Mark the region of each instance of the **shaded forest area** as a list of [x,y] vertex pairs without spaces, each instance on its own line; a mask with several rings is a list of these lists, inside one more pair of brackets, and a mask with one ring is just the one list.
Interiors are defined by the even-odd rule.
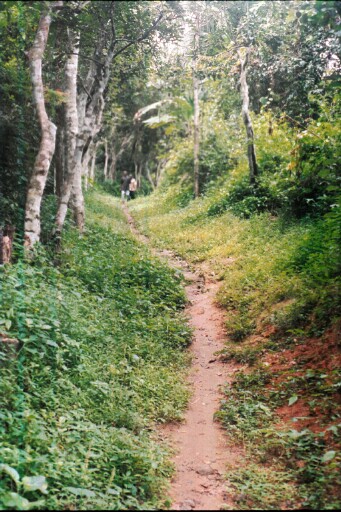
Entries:
[[217,300],[228,313],[226,348],[218,357],[241,365],[216,415],[233,440],[246,448],[245,463],[226,472],[236,508],[338,508],[338,480],[340,413],[339,333],[340,329],[340,63],[341,1],[158,1],[122,2],[68,1],[0,1],[0,303],[1,393],[0,501],[5,509],[72,508],[136,509],[170,507],[165,489],[172,470],[167,447],[156,438],[154,424],[180,420],[190,392],[183,383],[190,360],[185,350],[192,336],[183,316],[185,301],[179,276],[153,257],[132,238],[117,199],[124,170],[134,176],[138,184],[138,199],[128,203],[132,214],[153,245],[170,249],[222,282]]

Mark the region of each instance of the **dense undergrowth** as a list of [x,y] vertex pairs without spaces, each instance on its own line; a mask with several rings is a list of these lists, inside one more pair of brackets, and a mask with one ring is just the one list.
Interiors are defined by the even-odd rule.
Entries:
[[219,300],[230,312],[228,327],[231,338],[236,341],[241,341],[248,335],[257,331],[257,322],[270,323],[283,331],[307,325],[312,314],[315,318],[310,327],[312,334],[328,326],[340,314],[337,290],[339,285],[339,252],[340,236],[338,228],[340,221],[340,208],[336,207],[319,219],[307,218],[296,220],[273,216],[267,212],[253,216],[249,219],[240,219],[228,211],[218,217],[211,217],[207,212],[216,199],[213,194],[190,204],[184,208],[175,208],[173,200],[178,191],[176,187],[171,187],[155,201],[155,198],[142,200],[134,206],[134,214],[155,244],[172,247],[182,256],[194,263],[208,261],[217,278],[223,281],[219,294]]
[[338,496],[340,485],[338,478],[340,419],[339,399],[340,375],[338,368],[339,360],[336,334],[339,319],[340,207],[337,200],[321,214],[289,215],[283,209],[279,216],[270,211],[247,211],[247,205],[237,194],[240,181],[232,172],[224,185],[234,206],[219,211],[222,194],[214,188],[196,201],[184,201],[184,187],[176,185],[161,186],[156,197],[142,199],[131,206],[134,216],[156,245],[171,248],[192,263],[202,264],[204,271],[212,273],[222,283],[217,299],[226,308],[229,339],[220,356],[225,360],[234,360],[242,365],[233,383],[226,387],[226,397],[217,416],[227,428],[232,442],[240,442],[245,446],[246,460],[237,467],[230,467],[228,476],[237,509],[312,508],[335,509],[339,507]]
[[60,267],[55,268],[44,250],[33,263],[21,261],[1,269],[1,291],[0,322],[2,335],[19,341],[21,349],[13,358],[6,352],[1,355],[1,465],[0,504],[4,509],[153,509],[157,507],[171,469],[168,459],[167,447],[160,443],[152,427],[155,423],[179,419],[188,397],[188,391],[182,379],[189,359],[183,349],[190,343],[190,334],[182,315],[185,298],[178,277],[162,263],[151,257],[146,248],[139,245],[132,237],[117,202],[104,194],[94,193],[88,196],[88,222],[86,232],[82,237],[72,228],[65,233]]

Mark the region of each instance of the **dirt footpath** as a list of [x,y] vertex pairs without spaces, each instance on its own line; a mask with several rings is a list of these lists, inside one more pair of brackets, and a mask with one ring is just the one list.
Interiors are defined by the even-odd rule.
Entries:
[[[219,408],[219,402],[222,397],[220,390],[225,383],[231,380],[238,366],[221,362],[215,353],[223,348],[226,337],[223,310],[217,306],[214,300],[219,284],[202,273],[199,268],[192,270],[187,263],[177,257],[170,251],[153,251],[158,256],[167,259],[169,265],[182,271],[187,282],[186,293],[189,302],[186,311],[194,332],[193,341],[190,349],[193,354],[193,364],[189,378],[193,394],[183,423],[167,425],[162,428],[162,433],[171,443],[175,450],[174,462],[176,469],[170,491],[172,502],[172,510],[219,510],[227,508],[233,509],[233,501],[227,496],[225,475],[227,464],[236,464],[241,454],[240,449],[228,447],[226,433],[214,419],[214,414]],[[128,209],[124,208],[132,231],[142,242],[149,243],[148,238],[138,233]]]

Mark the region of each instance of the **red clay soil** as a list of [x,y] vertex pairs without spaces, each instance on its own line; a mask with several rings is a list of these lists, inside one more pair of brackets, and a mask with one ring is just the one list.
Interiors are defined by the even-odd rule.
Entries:
[[[214,414],[219,408],[219,403],[222,396],[220,389],[227,382],[232,380],[238,366],[221,362],[215,353],[223,348],[226,335],[224,324],[224,311],[213,301],[219,285],[213,280],[207,280],[199,270],[191,271],[188,264],[169,251],[153,251],[156,255],[167,259],[169,265],[182,271],[187,282],[186,291],[188,300],[187,313],[194,332],[192,345],[190,349],[193,355],[193,364],[190,372],[189,381],[193,394],[182,424],[170,424],[162,428],[162,436],[168,440],[174,448],[175,454],[173,461],[176,469],[169,494],[172,501],[172,510],[220,510],[233,507],[233,502],[227,495],[224,479],[227,464],[237,464],[242,452],[238,447],[228,447],[226,435],[220,425],[214,421]],[[148,239],[137,231],[134,222],[127,209],[124,208],[132,231],[143,243],[148,243]]]
[[304,362],[304,371],[308,370],[331,371],[340,368],[341,361],[340,342],[340,337],[339,326],[335,326],[334,328],[327,330],[322,338],[310,338],[305,340],[304,343],[299,343],[293,347],[282,351],[279,355],[278,353],[270,354],[266,357],[265,361],[271,364],[271,368],[274,372],[288,370],[298,362],[302,365]]
[[[331,372],[341,367],[340,336],[339,326],[337,324],[334,328],[327,330],[322,338],[309,338],[291,348],[278,353],[267,354],[264,360],[271,368],[272,372],[277,373],[272,382],[272,386],[277,387],[289,378],[298,377],[303,377],[309,369],[318,372]],[[308,395],[304,396],[302,391],[301,396],[299,400],[291,406],[285,405],[276,409],[276,413],[281,421],[277,428],[280,429],[294,428],[299,431],[304,428],[308,428],[313,432],[317,433],[338,422],[338,420],[331,421],[327,411],[321,411],[317,405],[313,410],[309,407],[308,402],[313,398]],[[332,402],[336,405],[340,403],[340,397],[336,392]],[[296,418],[295,424],[291,419]]]

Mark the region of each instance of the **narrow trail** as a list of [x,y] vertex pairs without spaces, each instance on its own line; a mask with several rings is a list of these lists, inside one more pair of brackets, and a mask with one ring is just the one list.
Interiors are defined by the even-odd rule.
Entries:
[[[235,372],[239,368],[235,365],[222,363],[214,353],[223,348],[226,335],[223,310],[216,305],[215,297],[219,284],[198,269],[192,271],[187,263],[169,250],[151,250],[154,254],[165,259],[171,267],[181,270],[187,282],[186,291],[188,302],[186,312],[194,332],[193,339],[190,349],[193,354],[193,364],[188,378],[193,394],[182,424],[169,424],[161,428],[163,437],[169,441],[175,450],[174,462],[176,469],[170,491],[172,502],[172,510],[220,510],[234,506],[227,494],[225,481],[226,465],[237,464],[241,453],[240,448],[227,446],[226,435],[218,423],[214,421],[214,413],[219,409],[219,402],[222,397],[220,389],[226,382],[231,381]],[[123,209],[127,217],[132,233],[143,243],[149,244],[149,239],[138,231],[127,207],[124,205]]]

